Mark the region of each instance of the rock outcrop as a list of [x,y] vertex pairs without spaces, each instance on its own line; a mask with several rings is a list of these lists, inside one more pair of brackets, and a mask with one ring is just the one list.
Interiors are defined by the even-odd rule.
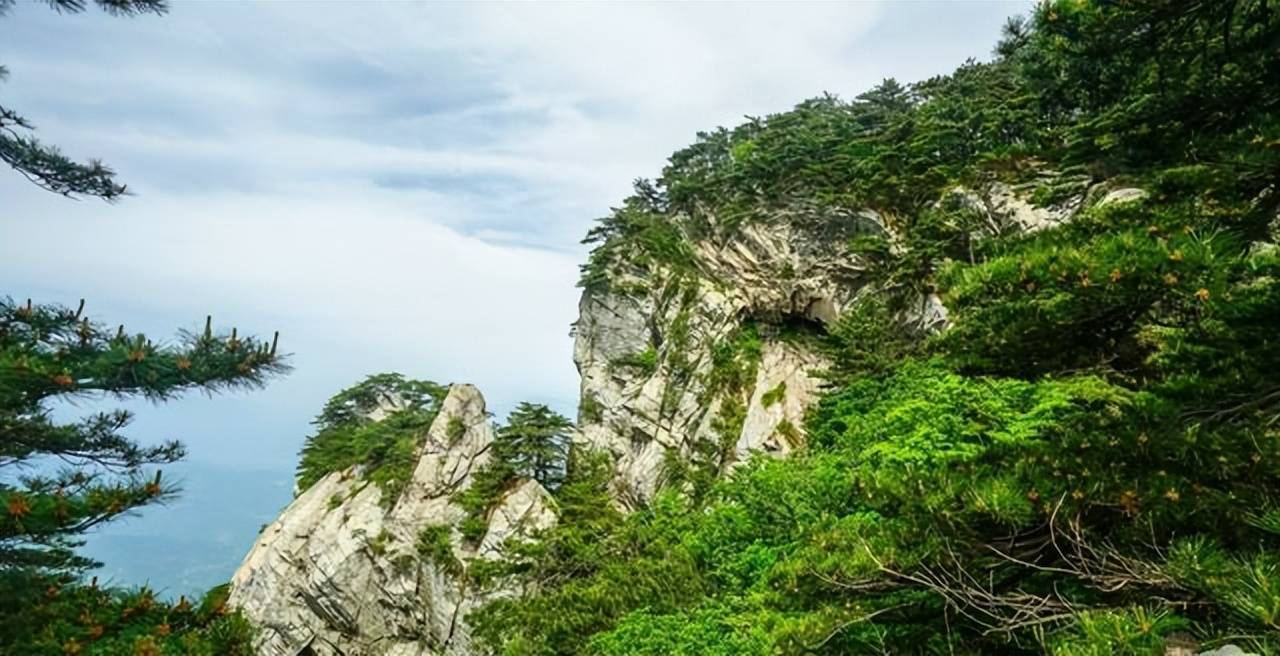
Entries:
[[[230,602],[259,627],[258,653],[265,656],[365,654],[395,656],[459,655],[471,653],[469,630],[462,618],[472,608],[502,591],[472,589],[465,574],[470,558],[499,558],[506,541],[528,537],[555,522],[554,503],[537,481],[525,480],[508,490],[490,513],[488,530],[477,543],[464,542],[456,527],[465,514],[450,497],[471,484],[474,474],[489,460],[493,434],[482,395],[470,385],[453,385],[427,435],[413,477],[396,499],[385,500],[379,486],[364,480],[356,469],[331,473],[298,496],[262,534],[233,578]],[[445,530],[450,552],[442,555],[423,543],[423,533]]]
[[[720,452],[713,465],[723,473],[757,452],[784,455],[804,441],[802,417],[817,396],[825,360],[808,335],[821,332],[863,294],[880,293],[868,286],[867,263],[851,249],[851,241],[860,236],[881,235],[896,249],[895,218],[871,209],[840,213],[809,209],[780,213],[731,227],[708,225],[684,237],[691,246],[691,265],[634,265],[628,261],[615,262],[607,287],[587,288],[581,298],[575,332],[575,361],[581,376],[579,434],[584,443],[612,454],[616,467],[615,494],[623,508],[642,504],[662,485],[667,464],[706,461],[708,452]],[[1142,199],[1146,193],[1137,189],[1084,188],[1084,182],[1046,171],[1043,180],[1072,190],[1062,200],[1043,206],[1030,200],[1034,184],[1015,187],[996,181],[977,189],[955,188],[946,200],[975,211],[980,220],[977,238],[1038,231],[1065,223],[1089,203],[1119,203]],[[905,326],[923,333],[946,328],[948,312],[937,294],[925,294],[899,317]],[[724,384],[726,369],[748,372],[746,384]],[[751,331],[760,344],[737,350],[743,331]]]
[[[877,233],[894,243],[893,218],[865,210],[848,214],[780,216],[688,238],[691,259],[680,266],[622,261],[611,272],[608,285],[585,289],[575,327],[575,360],[582,378],[576,443],[612,455],[614,500],[625,510],[640,506],[673,479],[672,468],[707,468],[715,476],[724,475],[757,453],[784,456],[805,443],[803,416],[819,396],[825,361],[816,338],[864,294],[873,294],[861,257],[850,249],[855,236]],[[362,654],[372,656],[464,655],[473,653],[466,614],[484,601],[516,591],[473,588],[466,570],[474,559],[499,559],[507,542],[529,538],[556,523],[554,500],[536,481],[524,480],[508,489],[487,515],[487,530],[479,540],[464,541],[458,527],[466,513],[452,500],[489,460],[494,435],[480,393],[469,385],[453,385],[425,437],[412,478],[396,498],[389,499],[356,468],[331,473],[299,495],[263,533],[233,578],[231,602],[261,629],[257,652],[263,656]],[[1066,221],[1084,202],[1081,196],[1046,209],[1031,204],[1016,190],[997,184],[978,193],[957,188],[955,198],[980,213],[991,234],[1038,230]],[[900,318],[915,330],[936,331],[947,326],[947,309],[936,295],[926,294]],[[1140,192],[1121,190],[1106,195],[1105,203],[1140,199]],[[396,409],[397,399],[389,399],[368,418],[379,421]]]
[[575,361],[581,375],[580,440],[611,454],[616,465],[615,494],[622,506],[632,507],[650,498],[660,486],[670,462],[694,463],[726,471],[756,451],[783,455],[803,442],[802,415],[817,396],[824,359],[808,338],[837,317],[856,298],[864,283],[862,263],[847,250],[851,234],[886,230],[878,214],[868,212],[818,221],[782,220],[752,224],[736,229],[729,239],[693,241],[698,268],[692,271],[662,268],[624,272],[606,289],[585,290],[575,331]]

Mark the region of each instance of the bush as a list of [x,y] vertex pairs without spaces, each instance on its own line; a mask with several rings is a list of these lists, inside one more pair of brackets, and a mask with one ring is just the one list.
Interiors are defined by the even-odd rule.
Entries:
[[68,653],[89,656],[117,656],[123,654],[183,654],[195,656],[251,656],[253,631],[246,619],[226,607],[227,585],[214,588],[197,605],[184,598],[175,603],[164,602],[146,587],[133,590],[107,589],[62,577],[33,576],[11,572],[0,576],[0,598],[5,606],[0,612],[6,623],[0,626],[0,653],[36,656],[63,656]]
[[[808,445],[785,460],[758,458],[719,481],[714,445],[694,445],[694,460],[667,468],[678,482],[631,516],[566,512],[541,543],[518,552],[507,573],[527,585],[522,596],[493,602],[473,614],[476,635],[499,654],[741,653],[1160,654],[1177,643],[1239,643],[1265,654],[1280,648],[1280,509],[1280,256],[1262,245],[1280,200],[1270,189],[1280,166],[1280,58],[1273,56],[1280,16],[1263,1],[1150,5],[1064,1],[1039,4],[1030,21],[1011,21],[995,58],[907,88],[889,80],[850,103],[823,96],[788,112],[703,134],[594,231],[587,286],[661,266],[692,274],[687,249],[668,240],[725,237],[749,221],[822,221],[870,207],[887,217],[892,238],[842,233],[837,225],[817,225],[850,244],[870,287],[829,335],[830,387],[805,422]],[[1070,223],[1031,235],[1016,234],[955,202],[952,191],[1001,181],[1051,202],[1111,178],[1148,190],[1143,202],[1084,208]],[[716,429],[732,436],[743,415],[741,392],[753,382],[760,343],[750,328],[715,345],[703,403],[721,402]],[[901,328],[908,302],[936,292],[949,309],[949,329],[934,337]]]

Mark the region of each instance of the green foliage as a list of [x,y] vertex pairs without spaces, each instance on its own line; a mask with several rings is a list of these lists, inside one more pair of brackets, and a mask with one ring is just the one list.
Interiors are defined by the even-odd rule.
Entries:
[[781,381],[774,387],[762,394],[761,398],[761,402],[764,407],[769,407],[776,404],[785,398],[786,389],[786,385],[785,381]]
[[[1029,20],[1012,20],[992,63],[967,63],[951,74],[907,87],[889,81],[849,103],[825,96],[783,113],[703,135],[591,233],[597,247],[583,273],[587,287],[644,276],[657,264],[684,273],[698,269],[675,239],[722,237],[749,221],[790,220],[846,243],[873,284],[829,332],[830,387],[806,422],[807,445],[784,460],[759,458],[722,479],[714,444],[695,445],[690,463],[673,457],[666,487],[649,506],[623,518],[611,512],[580,513],[584,498],[607,508],[604,483],[562,495],[566,512],[541,543],[524,547],[505,571],[528,592],[487,605],[472,615],[478,638],[498,654],[1163,654],[1177,644],[1237,644],[1270,654],[1280,645],[1280,454],[1280,256],[1274,244],[1280,167],[1280,12],[1263,0],[1213,3],[1106,3],[1063,1],[1041,3]],[[703,404],[719,403],[716,430],[736,436],[759,357],[758,329],[750,327],[714,346]],[[1027,236],[990,222],[953,188],[979,189],[998,180],[1048,205],[1088,192],[1086,204],[1068,224]],[[933,338],[901,327],[914,302],[936,292],[949,310],[948,329]],[[1123,182],[1149,192],[1141,201],[1096,206],[1100,193]],[[890,232],[845,219],[865,207],[878,210]]]
[[628,615],[621,620],[616,629],[593,640],[587,647],[587,652],[601,656],[740,656],[768,654],[764,628],[734,626],[735,617],[730,609],[710,608],[685,613],[665,615],[642,612]]
[[[603,288],[620,273],[637,273],[631,253],[643,253],[639,274],[659,263],[677,271],[697,270],[689,253],[688,238],[733,230],[741,223],[793,215],[796,209],[810,215],[843,217],[821,226],[828,238],[851,239],[878,234],[883,230],[857,218],[860,209],[877,206],[903,235],[929,212],[923,212],[947,186],[969,179],[968,166],[980,156],[1014,175],[1026,167],[1027,153],[1046,139],[1046,129],[1011,63],[967,64],[949,77],[936,78],[907,89],[891,79],[849,103],[829,95],[804,102],[791,111],[751,121],[734,129],[699,134],[697,143],[673,155],[658,181],[638,184],[636,194],[589,233],[587,243],[598,244],[583,271],[583,287]],[[954,225],[938,247],[967,248],[964,232]],[[663,248],[654,247],[653,226],[662,225]],[[917,281],[904,270],[903,281]]]
[[446,427],[446,437],[450,446],[456,445],[461,438],[465,435],[467,428],[464,422],[458,417],[455,416],[450,418]]
[[253,633],[247,620],[226,608],[227,586],[211,590],[200,604],[195,605],[184,598],[173,604],[159,600],[151,590],[144,588],[129,591],[99,588],[96,584],[86,585],[64,577],[32,576],[8,572],[0,575],[0,653],[35,656],[102,656],[180,654],[195,656],[250,656]]
[[797,448],[803,444],[804,440],[803,436],[797,427],[791,422],[784,418],[775,426],[775,432],[782,437],[789,446],[793,448]]
[[1244,561],[1238,561],[1226,571],[1229,583],[1221,582],[1216,586],[1217,600],[1248,625],[1261,627],[1271,631],[1280,631],[1280,561],[1274,553],[1259,553]]
[[1136,606],[1126,609],[1087,612],[1078,615],[1073,630],[1056,639],[1051,645],[1049,651],[1054,656],[1108,656],[1115,655],[1138,656],[1163,656],[1166,652],[1166,639],[1187,627],[1188,622],[1165,609]]
[[409,380],[394,372],[371,376],[331,398],[314,422],[318,430],[304,442],[297,471],[298,491],[305,490],[330,473],[360,465],[363,478],[378,484],[382,488],[384,502],[391,503],[412,475],[420,447],[446,393],[447,387],[428,381]]
[[[632,608],[649,607],[657,611],[677,607],[701,593],[699,581],[679,541],[680,527],[687,524],[688,514],[675,511],[688,508],[674,495],[661,496],[656,505],[669,504],[669,511],[661,513],[643,512],[624,522],[612,503],[607,488],[610,475],[609,463],[601,454],[573,452],[567,477],[557,497],[562,525],[537,542],[519,546],[508,554],[508,575],[526,578],[538,586],[555,586],[556,594],[526,599],[504,599],[493,602],[470,617],[479,639],[502,654],[580,653],[590,637]],[[654,542],[647,538],[653,530],[675,542]],[[623,552],[635,557],[618,558]]]
[[445,524],[435,524],[424,527],[419,535],[416,547],[419,554],[429,562],[433,563],[446,572],[456,576],[462,572],[463,566],[454,554],[451,537],[452,528]]
[[658,361],[658,355],[656,349],[651,346],[643,351],[618,357],[610,362],[610,366],[616,368],[631,369],[645,376],[651,376],[657,371]]
[[385,556],[387,552],[387,545],[391,538],[390,534],[385,528],[372,538],[367,540],[367,546],[374,555],[380,557]]
[[[47,190],[68,197],[96,197],[112,202],[127,193],[126,186],[115,181],[115,172],[97,160],[80,163],[67,158],[57,147],[48,145],[34,138],[34,124],[13,109],[0,105],[0,160],[33,183]],[[131,16],[145,13],[164,14],[167,10],[167,2],[163,0],[94,0],[94,4],[110,14],[121,16]],[[49,5],[59,12],[77,13],[86,10],[87,0],[50,0]],[[0,18],[15,4],[15,0],[0,0]],[[9,70],[0,65],[0,83],[6,79]]]
[[[117,16],[132,16],[146,13],[163,14],[168,10],[168,2],[164,0],[92,0],[93,4],[106,13]],[[89,0],[47,0],[48,6],[61,13],[79,13],[84,11],[88,8]],[[10,7],[16,4],[16,0],[0,0],[0,15],[4,14]]]
[[[75,311],[52,305],[16,305],[5,298],[0,301],[0,653],[25,655],[82,654],[153,656],[163,653],[202,656],[249,654],[251,633],[246,620],[225,610],[226,588],[213,591],[197,611],[185,599],[174,605],[158,602],[150,590],[125,591],[82,584],[77,575],[96,563],[74,553],[80,535],[127,512],[172,498],[176,490],[148,468],[180,460],[185,450],[177,441],[144,448],[121,434],[133,417],[128,411],[101,412],[70,424],[54,419],[51,404],[80,396],[142,397],[158,403],[195,388],[208,392],[262,386],[267,379],[288,369],[273,340],[269,345],[254,338],[214,333],[208,320],[203,334],[182,334],[177,344],[156,344],[142,335],[126,335],[123,326],[112,332],[82,316],[83,304]],[[0,105],[0,161],[39,187],[67,197],[95,197],[114,202],[128,191],[99,160],[76,162],[34,136],[34,125],[14,109]],[[92,4],[113,15],[163,14],[168,8],[166,0],[93,0]],[[57,12],[76,13],[87,9],[89,0],[47,0]],[[0,19],[16,2],[0,0]],[[0,65],[0,83],[9,71]]]
[[632,273],[644,274],[659,263],[678,271],[691,269],[694,264],[692,250],[682,228],[666,214],[666,204],[657,190],[648,181],[638,180],[635,184],[635,194],[627,199],[621,208],[617,208],[588,233],[583,244],[597,244],[591,258],[582,268],[581,286],[590,289],[608,289],[617,267],[625,264]]
[[453,500],[466,512],[466,516],[459,525],[459,530],[465,539],[474,543],[480,541],[487,529],[488,513],[515,480],[516,475],[511,465],[500,458],[493,458],[486,466],[475,473],[469,486],[454,495]]
[[761,358],[763,345],[757,328],[751,324],[745,324],[712,346],[712,367],[704,383],[707,400],[726,395],[740,396],[749,390],[754,381],[757,368]]
[[[271,376],[288,370],[283,357],[276,354],[275,346],[249,337],[214,333],[209,322],[201,334],[182,333],[176,345],[155,344],[143,335],[126,335],[122,326],[113,331],[82,316],[83,304],[77,311],[54,305],[17,304],[0,299],[0,470],[9,474],[0,478],[0,569],[33,567],[52,570],[79,569],[93,564],[73,554],[76,538],[91,527],[143,506],[171,498],[174,491],[152,467],[180,460],[184,448],[175,441],[144,448],[120,433],[133,419],[128,411],[102,412],[69,424],[55,420],[49,405],[59,400],[93,396],[140,397],[162,402],[190,390],[216,391],[260,387]],[[16,472],[50,457],[59,459],[64,468]]]
[[1273,56],[1275,31],[1280,20],[1264,0],[1215,3],[1170,3],[1149,8],[1138,6],[1118,8],[1101,3],[1053,2],[1036,12],[1031,37],[1010,55],[1022,70],[1043,111],[1052,116],[1073,117],[1063,135],[1063,152],[1069,159],[1111,174],[1124,170],[1149,168],[1152,162],[1175,162],[1189,159],[1212,163],[1236,176],[1236,185],[1257,186],[1274,171],[1275,154],[1250,143],[1258,134],[1267,135],[1275,128],[1272,113],[1278,92],[1273,82],[1280,65]]
[[454,496],[454,501],[466,511],[466,516],[458,528],[464,538],[473,542],[480,540],[487,529],[487,514],[501,499],[503,494],[519,479],[534,479],[549,491],[554,492],[564,483],[570,445],[569,434],[572,424],[568,419],[552,411],[544,405],[522,402],[508,417],[507,423],[497,429],[489,463],[473,475],[471,484]]
[[584,393],[580,402],[579,413],[579,421],[583,424],[599,423],[603,418],[604,406],[595,395],[588,393]]
[[[693,619],[729,603],[736,612],[717,621],[727,646],[746,639],[761,646],[758,653],[791,652],[822,646],[829,653],[857,652],[881,641],[941,644],[947,629],[927,604],[949,586],[977,595],[956,566],[984,567],[997,590],[1006,579],[1020,595],[1042,595],[1078,607],[1133,607],[1155,593],[1185,597],[1188,591],[1153,563],[1146,577],[1134,574],[1134,591],[1112,591],[1094,582],[1087,568],[1107,566],[1098,554],[1049,556],[1035,567],[999,550],[999,536],[1018,535],[1024,540],[1078,540],[1082,550],[1103,548],[1059,517],[1071,517],[1105,525],[1110,541],[1131,542],[1146,559],[1150,530],[1168,537],[1187,530],[1229,534],[1252,503],[1240,499],[1252,485],[1238,482],[1240,471],[1206,472],[1166,435],[1168,453],[1153,452],[1144,436],[1168,418],[1148,398],[1091,376],[1031,382],[1007,378],[972,378],[950,371],[941,363],[903,363],[897,373],[881,381],[867,379],[826,397],[810,421],[810,450],[785,461],[760,460],[714,488],[704,509],[691,514],[688,499],[669,493],[613,530],[584,567],[601,572],[544,592],[532,603],[572,608],[587,591],[601,605],[573,630],[619,623],[595,639],[602,649],[673,650],[671,632],[653,627],[686,626],[698,637],[704,634]],[[1020,643],[984,635],[984,625],[953,618],[950,630],[980,652],[1018,650]],[[507,631],[524,635],[520,644],[559,645],[567,627],[545,627],[555,638],[533,625]],[[1264,623],[1269,589],[1257,584],[1232,593]],[[1016,605],[986,621],[1015,621]],[[1194,505],[1169,490],[1205,497]],[[670,589],[683,590],[679,601],[663,597]],[[651,569],[649,559],[669,564],[669,569]],[[1232,490],[1224,497],[1193,490]],[[579,528],[567,523],[551,532],[572,531]],[[1206,505],[1215,508],[1213,516],[1200,516]],[[1266,566],[1250,564],[1250,571],[1267,572]],[[706,602],[687,596],[700,589]]]
[[757,326],[749,323],[739,327],[712,346],[712,359],[711,368],[704,377],[699,402],[709,406],[719,401],[711,426],[717,437],[695,443],[687,461],[677,452],[671,451],[666,454],[661,480],[664,485],[677,489],[686,489],[695,497],[699,497],[706,492],[721,474],[733,455],[735,444],[743,426],[763,347]]
[[847,382],[868,376],[879,376],[889,373],[903,359],[920,351],[923,336],[904,329],[887,296],[882,294],[868,294],[856,300],[830,329],[831,339],[824,344],[833,363],[826,375],[835,382]]
[[573,425],[568,419],[552,411],[545,405],[522,402],[509,415],[506,424],[498,428],[493,447],[495,456],[509,467],[516,476],[535,480],[550,491],[554,491],[562,484],[569,448],[569,433]]

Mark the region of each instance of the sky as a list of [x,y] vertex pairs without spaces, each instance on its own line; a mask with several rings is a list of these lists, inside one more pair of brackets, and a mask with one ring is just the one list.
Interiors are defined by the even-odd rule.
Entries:
[[[278,329],[295,370],[263,390],[209,397],[194,395],[160,406],[128,401],[137,418],[129,434],[145,443],[175,437],[188,444],[189,458],[171,471],[188,489],[179,501],[109,525],[90,536],[85,552],[105,562],[101,577],[125,585],[151,584],[168,594],[189,594],[227,579],[262,527],[289,501],[297,452],[324,400],[368,374],[393,370],[414,378],[477,384],[499,420],[519,401],[541,402],[573,417],[578,386],[569,331],[577,313],[577,272],[586,252],[579,242],[591,224],[627,195],[633,179],[658,175],[669,153],[692,142],[698,132],[779,111],[826,91],[850,98],[889,76],[907,82],[947,73],[968,58],[987,59],[1006,17],[1027,10],[1029,2],[626,3],[176,2],[164,17],[113,18],[96,11],[60,15],[39,2],[20,3],[0,19],[0,62],[10,70],[0,101],[36,123],[38,136],[76,158],[102,158],[134,194],[114,204],[54,196],[0,169],[0,295],[73,305],[83,297],[93,318],[161,338],[202,326],[206,313],[220,326],[267,336]],[[67,416],[118,403],[87,399],[58,410]]]

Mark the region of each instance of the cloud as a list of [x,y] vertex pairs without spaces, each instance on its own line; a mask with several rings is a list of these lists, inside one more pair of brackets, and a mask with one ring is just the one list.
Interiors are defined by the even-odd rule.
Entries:
[[[479,384],[499,418],[520,400],[543,401],[570,415],[575,411],[577,386],[568,331],[576,315],[576,266],[586,255],[578,241],[594,220],[627,195],[632,178],[657,176],[669,153],[692,142],[698,131],[785,109],[826,90],[852,96],[889,75],[909,81],[948,71],[965,58],[986,55],[1004,17],[1030,5],[1020,2],[782,3],[175,3],[169,16],[116,19],[95,12],[61,16],[39,3],[21,3],[0,19],[0,61],[12,71],[0,97],[38,124],[40,137],[76,157],[101,156],[137,194],[115,205],[58,198],[0,170],[0,294],[73,304],[83,296],[93,317],[161,337],[199,326],[205,314],[249,332],[280,331],[297,371],[260,392],[189,398],[161,406],[129,402],[139,416],[130,433],[145,441],[182,437],[190,447],[190,476],[288,480],[310,420],[329,395],[373,372]],[[239,538],[228,553],[185,549],[182,562],[127,558],[129,527],[113,523],[96,553],[117,565],[121,583],[153,582],[181,593],[225,579],[232,559],[284,496],[259,495],[214,522]],[[208,515],[194,498],[154,514],[153,527],[179,526],[173,517]]]
[[12,294],[43,291],[69,303],[84,295],[116,321],[141,313],[161,331],[209,311],[260,331],[281,328],[299,360],[299,371],[268,398],[289,411],[296,441],[322,398],[365,372],[397,367],[418,375],[480,383],[502,408],[525,396],[543,396],[571,412],[576,385],[566,332],[576,313],[575,266],[586,255],[577,242],[592,221],[627,194],[632,178],[657,175],[666,156],[705,129],[784,109],[823,90],[852,94],[891,74],[908,79],[946,71],[962,57],[985,54],[1002,18],[1023,3],[547,4],[183,3],[164,18],[116,19],[99,14],[59,15],[37,5],[20,5],[0,22],[0,58],[14,73],[0,91],[39,124],[41,136],[77,156],[103,156],[138,194],[115,206],[68,201],[33,190],[16,176],[1,176],[0,267]]
[[[109,159],[137,189],[274,191],[320,180],[345,187],[364,185],[428,189],[490,185],[521,201],[528,225],[515,230],[509,205],[459,193],[470,209],[434,219],[471,234],[499,234],[541,247],[571,248],[588,223],[627,193],[631,178],[656,175],[668,153],[692,141],[697,131],[780,110],[825,90],[853,94],[885,76],[942,73],[964,56],[984,55],[991,39],[974,37],[970,26],[982,23],[993,36],[1000,17],[1020,4],[751,3],[742,5],[653,3],[541,4],[189,4],[178,5],[169,17],[122,21],[100,16],[56,16],[38,7],[23,7],[0,25],[13,50],[0,53],[16,72],[11,91],[40,117],[45,136]],[[915,31],[942,30],[935,42],[923,43],[904,32],[883,43],[883,30],[906,17]],[[952,43],[969,49],[956,57],[935,56]]]
[[[0,243],[11,294],[33,295],[21,281],[34,281],[66,302],[85,296],[94,315],[123,304],[145,316],[171,316],[170,325],[138,326],[165,334],[212,311],[218,319],[260,332],[280,329],[299,370],[282,384],[306,394],[308,403],[293,439],[305,431],[305,422],[329,394],[369,372],[390,369],[445,381],[460,380],[482,383],[501,408],[532,392],[570,411],[576,382],[567,335],[575,310],[576,256],[551,251],[488,243],[434,223],[428,206],[419,213],[369,191],[316,188],[285,194],[226,192],[202,195],[196,203],[184,194],[152,193],[115,206],[96,206],[92,217],[72,216],[32,198],[20,239]],[[13,189],[20,200],[38,190]],[[107,316],[109,321],[133,322],[131,316]]]
[[[69,303],[84,295],[111,320],[138,318],[160,333],[209,312],[260,332],[280,328],[298,359],[298,372],[262,396],[293,428],[286,441],[293,446],[323,398],[364,373],[390,368],[449,381],[477,382],[501,408],[525,397],[541,397],[571,412],[576,390],[567,331],[576,314],[575,266],[586,255],[577,242],[591,222],[626,195],[632,178],[657,174],[666,156],[705,129],[782,109],[823,91],[855,93],[886,76],[917,77],[945,71],[965,56],[985,54],[1002,18],[1021,4],[355,4],[188,4],[164,18],[113,19],[100,14],[58,15],[36,5],[20,5],[0,22],[0,59],[14,71],[0,91],[40,125],[40,135],[78,156],[102,155],[139,194],[113,206],[64,200],[33,189],[16,176],[1,177],[0,266],[11,294],[43,293]],[[235,460],[237,439],[204,455]]]

